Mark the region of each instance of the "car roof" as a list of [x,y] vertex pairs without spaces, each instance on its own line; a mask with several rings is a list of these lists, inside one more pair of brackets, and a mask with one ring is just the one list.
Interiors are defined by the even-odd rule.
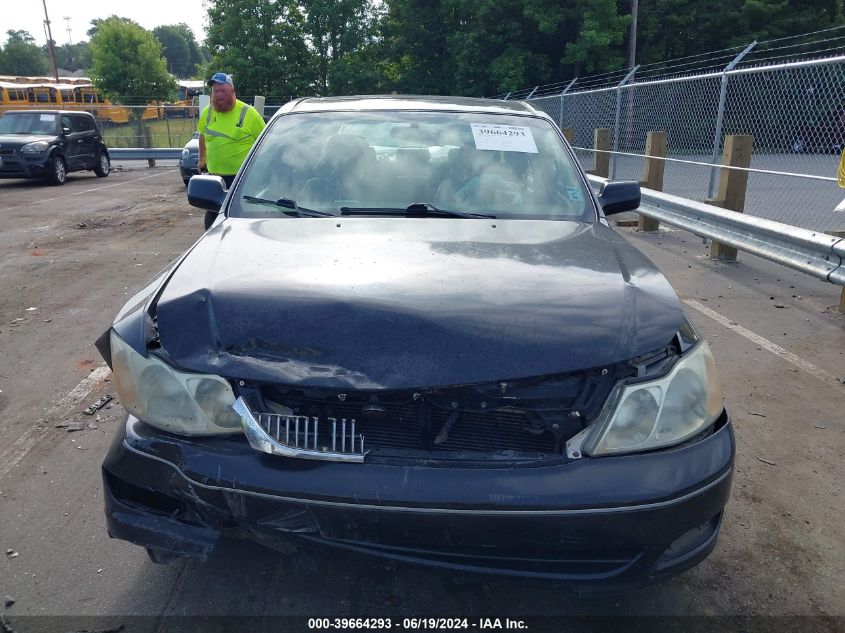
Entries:
[[540,116],[544,116],[527,103],[520,101],[510,101],[465,97],[407,95],[370,95],[366,96],[352,96],[317,98],[308,97],[297,100],[280,109],[280,113],[305,112],[349,111],[361,110],[376,111],[380,110],[451,111],[506,114],[518,114]]
[[93,117],[90,113],[82,111],[62,110],[29,109],[16,109],[14,110],[8,110],[2,114],[32,113],[66,115],[71,115]]

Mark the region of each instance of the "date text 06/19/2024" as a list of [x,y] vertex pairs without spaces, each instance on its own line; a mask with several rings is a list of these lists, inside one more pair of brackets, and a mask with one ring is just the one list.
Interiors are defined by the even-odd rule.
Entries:
[[361,630],[365,629],[382,630],[443,630],[447,629],[464,630],[527,630],[528,626],[523,620],[506,618],[444,618],[426,617],[416,618],[412,617],[394,620],[390,618],[357,618],[308,618],[308,629],[315,630]]

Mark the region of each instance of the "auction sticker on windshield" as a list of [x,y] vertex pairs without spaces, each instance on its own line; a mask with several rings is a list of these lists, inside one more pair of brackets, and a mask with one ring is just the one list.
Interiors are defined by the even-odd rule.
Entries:
[[49,122],[54,122],[55,120],[55,115],[53,114],[41,114],[40,117],[40,121]]
[[539,153],[530,128],[521,126],[482,124],[471,123],[471,128],[477,150],[493,150],[530,153]]

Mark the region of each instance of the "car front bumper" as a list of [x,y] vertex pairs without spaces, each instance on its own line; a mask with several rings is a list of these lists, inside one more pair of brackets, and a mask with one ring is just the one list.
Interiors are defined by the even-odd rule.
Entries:
[[735,447],[731,425],[726,414],[714,434],[690,445],[648,454],[563,461],[550,466],[509,468],[461,468],[435,466],[317,462],[267,455],[253,450],[243,438],[187,438],[161,432],[130,416],[118,433],[103,465],[106,519],[110,536],[181,556],[207,559],[221,535],[251,538],[268,546],[282,545],[293,537],[396,559],[454,569],[558,580],[582,587],[620,588],[648,583],[693,567],[714,548],[731,485]]
[[47,159],[40,157],[28,159],[17,156],[8,156],[4,155],[0,157],[0,178],[16,178],[25,179],[42,178],[47,176],[48,172],[46,163]]
[[180,174],[183,180],[188,180],[195,175],[199,175],[198,164],[198,156],[192,156],[187,159],[180,159],[179,164],[180,170]]

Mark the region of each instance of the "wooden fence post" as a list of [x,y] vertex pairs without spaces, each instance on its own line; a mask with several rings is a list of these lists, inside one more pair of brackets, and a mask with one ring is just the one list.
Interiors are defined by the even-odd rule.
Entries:
[[[706,203],[737,212],[743,212],[748,179],[748,172],[740,170],[722,168],[720,174],[718,198],[706,199]],[[748,168],[750,165],[753,141],[753,135],[730,135],[725,138],[723,157],[723,166]],[[713,240],[711,244],[711,257],[724,261],[736,261],[737,250]]]
[[594,132],[594,169],[586,171],[590,174],[605,178],[609,178],[610,155],[609,152],[611,148],[611,130],[608,128],[597,128]]
[[[149,125],[143,125],[144,135],[145,148],[152,148],[151,130]],[[154,159],[148,159],[148,167],[155,167],[156,164]]]
[[[667,154],[667,133],[662,131],[648,131],[647,136],[646,148],[645,152],[646,156],[655,158],[646,158],[643,177],[639,186],[658,191],[662,191],[663,187],[665,168],[665,158]],[[638,224],[638,230],[646,232],[653,232],[659,230],[659,221],[640,214]]]

